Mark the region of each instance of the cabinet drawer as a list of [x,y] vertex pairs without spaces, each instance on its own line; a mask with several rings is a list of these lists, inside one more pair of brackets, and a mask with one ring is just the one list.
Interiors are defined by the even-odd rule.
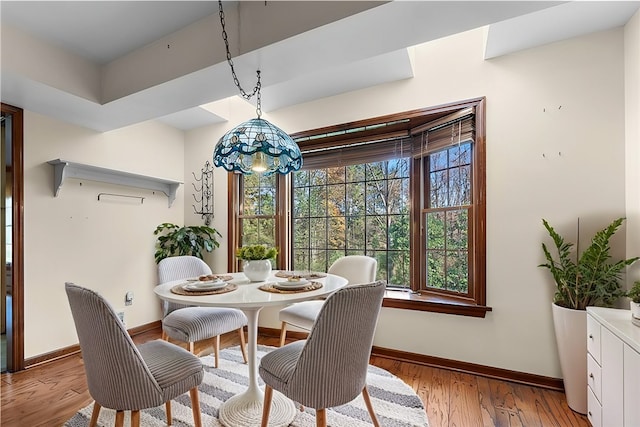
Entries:
[[592,391],[600,403],[602,400],[601,367],[590,354],[588,354],[587,359],[587,382],[589,387]]
[[599,322],[592,317],[593,316],[587,315],[587,350],[593,357],[595,361],[599,364],[601,364],[601,327]]
[[588,398],[587,404],[588,404],[587,416],[589,421],[593,427],[602,427],[602,420],[601,416],[602,410],[601,406],[590,388],[588,388],[588,394],[587,398]]

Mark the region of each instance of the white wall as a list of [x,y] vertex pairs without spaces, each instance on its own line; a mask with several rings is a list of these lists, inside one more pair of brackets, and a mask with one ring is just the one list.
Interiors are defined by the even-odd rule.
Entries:
[[[627,252],[629,257],[640,255],[640,11],[626,24],[624,33],[625,43],[625,145],[626,152],[625,156],[626,162],[625,167],[627,232]],[[636,280],[640,280],[640,261],[630,269],[627,279],[629,286]]]
[[[74,179],[66,179],[57,198],[53,197],[53,167],[45,162],[56,158],[141,174],[183,181],[183,133],[165,125],[149,122],[105,133],[99,133],[64,123],[25,110],[24,123],[24,199],[25,301],[24,326],[26,359],[78,343],[64,288],[65,281],[72,281],[100,292],[116,308],[124,308],[124,296],[127,291],[134,291],[134,304],[124,310],[128,328],[156,321],[160,318],[159,303],[152,290],[157,282],[156,266],[153,258],[155,241],[153,231],[160,222],[183,223],[184,188],[180,186],[175,203],[170,209],[165,194],[147,190]],[[108,197],[96,200],[99,192],[104,192],[146,197],[143,202],[133,199]]]
[[[485,319],[385,308],[382,312],[375,340],[378,346],[553,377],[561,377],[551,318],[552,283],[548,273],[537,267],[543,260],[540,244],[546,237],[540,220],[545,217],[562,233],[573,240],[577,216],[581,218],[581,235],[584,240],[615,217],[625,214],[625,159],[623,30],[619,29],[586,36],[486,61],[482,59],[484,28],[415,47],[415,78],[324,99],[270,113],[268,118],[286,131],[293,132],[482,96],[487,98],[487,300],[493,309]],[[211,127],[188,133],[184,158],[204,157],[224,131],[247,117],[233,117],[229,125]],[[261,315],[260,326],[278,328],[277,311],[264,309]],[[624,232],[616,242],[624,256]]]

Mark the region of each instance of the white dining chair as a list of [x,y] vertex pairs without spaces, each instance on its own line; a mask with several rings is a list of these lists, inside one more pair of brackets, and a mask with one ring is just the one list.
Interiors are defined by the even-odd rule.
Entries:
[[[360,255],[349,255],[337,259],[329,268],[327,272],[333,274],[346,278],[349,286],[357,284],[368,283],[375,281],[377,269],[377,260],[371,257]],[[324,303],[324,300],[312,300],[293,304],[279,311],[279,319],[281,323],[280,344],[281,348],[286,342],[287,324],[310,331]]]

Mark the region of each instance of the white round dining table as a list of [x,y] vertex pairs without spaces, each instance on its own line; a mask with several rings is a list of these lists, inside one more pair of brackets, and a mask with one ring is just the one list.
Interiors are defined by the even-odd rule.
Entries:
[[[257,345],[257,336],[259,312],[263,307],[287,304],[324,297],[347,285],[348,280],[338,275],[327,274],[323,277],[309,280],[322,283],[322,287],[313,291],[278,293],[270,292],[259,289],[264,284],[288,280],[274,275],[278,272],[273,270],[270,276],[265,282],[250,282],[243,273],[224,273],[233,277],[228,283],[237,284],[237,289],[230,292],[211,295],[181,295],[171,292],[172,287],[188,282],[184,279],[163,283],[154,288],[155,294],[163,300],[171,302],[195,306],[237,308],[244,312],[248,320],[248,337],[247,341],[248,351],[249,384],[245,391],[230,398],[221,405],[218,420],[227,427],[242,427],[259,426],[261,422],[264,395],[258,384]],[[279,393],[274,392],[269,422],[270,426],[288,426],[295,418],[297,410],[294,403]]]

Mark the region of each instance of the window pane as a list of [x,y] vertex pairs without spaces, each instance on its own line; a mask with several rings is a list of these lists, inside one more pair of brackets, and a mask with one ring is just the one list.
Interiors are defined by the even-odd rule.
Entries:
[[345,181],[345,168],[343,167],[338,167],[334,168],[331,168],[327,169],[327,181],[329,184],[338,183],[344,183]]
[[426,214],[426,250],[435,249],[445,249],[445,217],[444,212],[440,211],[435,212],[430,212]]
[[327,207],[329,215],[344,215],[346,211],[345,187],[342,183],[338,185],[327,185]]
[[354,183],[352,184],[347,184],[346,202],[347,204],[347,214],[352,215],[364,215],[366,211],[365,208],[364,198],[365,190],[365,183]]
[[293,213],[294,217],[309,216],[310,202],[309,187],[303,187],[294,189],[293,206]]
[[409,250],[404,251],[389,251],[388,256],[388,286],[397,286],[406,288],[410,287],[410,263]]
[[392,214],[404,213],[408,213],[409,207],[409,179],[393,179],[388,181],[387,185],[388,187],[388,196],[387,200],[388,204],[388,212]]
[[427,261],[427,286],[440,289],[446,289],[445,270],[445,260],[444,251],[428,251],[426,255]]
[[353,249],[364,250],[365,246],[365,216],[352,216],[347,218],[346,241],[347,249]]
[[309,205],[310,203],[310,216],[314,217],[325,216],[326,214],[326,187],[311,187],[310,190]]
[[308,248],[310,244],[309,218],[298,218],[293,220],[293,239],[295,248]]
[[466,250],[468,246],[468,212],[465,208],[464,210],[459,210],[447,211],[446,216],[446,222],[447,226],[446,230],[447,240],[447,249],[457,249]]
[[309,171],[310,177],[310,185],[325,185],[326,183],[326,170],[322,169],[319,169],[315,170]]
[[358,164],[356,165],[351,165],[346,167],[346,178],[347,182],[359,182],[365,180],[365,164]]
[[308,186],[310,181],[309,175],[309,171],[299,171],[293,173],[293,179],[294,185],[295,187]]
[[409,178],[409,158],[400,158],[398,159],[393,159],[388,161],[388,172],[389,178]]
[[470,204],[470,166],[463,166],[450,169],[449,172],[449,206],[455,206],[466,205]]
[[329,217],[329,230],[327,246],[328,248],[337,249],[344,249],[346,245],[346,224],[345,217],[341,216],[340,217],[336,216],[337,217]]
[[368,216],[366,219],[366,249],[387,249],[387,230],[385,217],[377,216]]
[[452,148],[449,154],[450,158],[450,166],[456,166],[467,165],[471,163],[471,143],[467,143],[457,146],[452,147]]
[[409,250],[410,246],[409,233],[409,218],[408,213],[404,215],[395,215],[389,217],[389,227],[388,231],[389,249],[402,250]]
[[385,280],[389,284],[388,266],[387,251],[375,251],[366,254],[377,260],[377,267],[376,280]]
[[377,162],[375,163],[370,163],[366,165],[366,178],[368,181],[375,180],[382,180],[386,178],[386,162]]
[[366,187],[366,210],[367,214],[378,214],[383,215],[387,213],[387,200],[386,181],[376,181],[372,182],[368,181]]
[[269,218],[267,219],[246,219],[242,220],[242,245],[263,244],[271,246],[275,246],[275,224],[274,219]]
[[446,169],[448,165],[447,156],[447,150],[442,150],[442,151],[432,154],[429,157],[430,161],[430,165],[429,169],[432,171],[436,171]]
[[467,252],[451,251],[447,251],[446,256],[447,257],[446,264],[446,285],[448,290],[464,293],[468,293],[468,259]]
[[314,249],[322,248],[326,248],[326,237],[327,239],[326,230],[326,218],[310,218],[310,247]]
[[311,251],[311,257],[309,266],[309,270],[325,272],[328,268],[327,261],[327,252],[324,250],[319,250],[315,249]]
[[445,207],[449,205],[448,196],[447,186],[448,180],[448,170],[441,170],[443,171],[431,172],[430,175],[430,207],[434,208],[441,207]]

